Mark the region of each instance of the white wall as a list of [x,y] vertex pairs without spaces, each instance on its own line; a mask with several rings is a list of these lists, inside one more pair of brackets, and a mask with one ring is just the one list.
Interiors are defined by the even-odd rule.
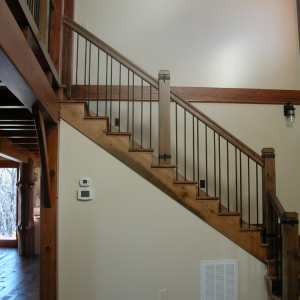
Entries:
[[171,73],[171,85],[178,86],[224,87],[237,88],[292,89],[299,89],[299,76],[298,47],[295,4],[295,0],[208,0],[126,0],[112,0],[108,1],[92,0],[75,0],[75,20],[80,24],[88,21],[88,29],[97,36],[151,74],[156,77],[159,70],[169,69]]
[[[250,299],[266,299],[266,289],[264,277],[266,273],[265,265],[237,246],[163,193],[63,121],[61,121],[60,137],[59,186],[59,196],[58,251],[59,299],[120,300],[149,300],[158,299],[158,290],[168,289],[168,300],[193,300],[200,299],[201,261],[218,260],[238,260],[239,300]],[[79,202],[76,195],[81,177],[90,177],[94,195],[93,201]]]

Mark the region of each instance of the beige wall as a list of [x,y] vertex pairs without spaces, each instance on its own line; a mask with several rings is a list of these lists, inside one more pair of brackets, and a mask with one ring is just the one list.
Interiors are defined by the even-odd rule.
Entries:
[[75,0],[75,20],[80,24],[88,21],[88,29],[97,36],[151,74],[156,77],[159,70],[171,70],[171,84],[175,86],[187,86],[286,89],[299,89],[299,77],[298,49],[295,0],[226,0],[153,0],[149,1],[133,0],[112,0],[108,1],[88,0]]
[[[105,300],[118,299],[149,300],[158,299],[159,289],[168,289],[168,300],[191,300],[200,299],[201,261],[220,260],[238,260],[239,299],[266,299],[266,290],[264,276],[266,272],[265,265],[247,253],[160,191],[66,123],[62,120],[60,135],[60,171],[58,240],[59,278],[59,299],[74,299]],[[77,201],[77,192],[79,180],[84,177],[90,178],[94,196],[93,200],[86,202]]]

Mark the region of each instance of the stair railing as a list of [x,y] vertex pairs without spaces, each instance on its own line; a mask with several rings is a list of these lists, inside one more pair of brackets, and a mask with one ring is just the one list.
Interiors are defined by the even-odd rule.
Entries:
[[264,235],[264,242],[270,246],[267,248],[266,259],[275,260],[275,281],[272,286],[273,290],[272,292],[282,296],[282,299],[299,299],[299,268],[298,261],[299,251],[298,228],[298,214],[294,212],[286,212],[280,202],[276,195],[275,159],[275,150],[272,148],[266,148],[262,150],[262,156],[265,161],[265,165],[263,168],[263,217],[265,230]]
[[[176,167],[176,182],[192,181],[198,185],[198,199],[212,197],[220,200],[219,210],[234,211],[242,214],[240,225],[249,229],[264,227],[264,243],[268,243],[267,258],[277,258],[278,280],[282,285],[283,299],[292,299],[298,292],[298,222],[296,213],[286,213],[282,208],[276,196],[275,171],[275,158],[274,149],[268,148],[262,149],[262,157],[247,146],[192,105],[170,90],[170,71],[160,71],[158,81],[153,77],[89,32],[67,17],[63,19],[65,30],[63,75],[62,82],[66,86],[67,98],[87,101],[88,113],[93,110],[95,115],[109,117],[110,123],[108,132],[131,132],[131,148],[136,149],[153,148],[158,149],[157,155],[160,165],[170,165]],[[282,269],[282,280],[278,277]],[[117,119],[113,127],[113,118]],[[260,214],[260,206],[264,207]],[[74,64],[72,64],[72,54],[74,59]]]
[[[244,213],[241,223],[241,227],[261,227],[262,215],[259,211],[262,200],[262,190],[261,169],[264,165],[264,158],[251,149],[192,105],[171,91],[167,94],[170,84],[170,74],[165,71],[161,71],[157,80],[125,57],[69,18],[64,16],[65,31],[63,75],[62,82],[66,87],[68,94],[72,93],[72,99],[87,99],[88,111],[94,111],[96,116],[108,116],[110,121],[109,131],[131,132],[131,148],[155,148],[154,154],[159,158],[159,164],[171,164],[176,165],[176,182],[191,181],[198,185],[198,197],[215,197],[220,199],[219,211],[223,210]],[[166,118],[170,118],[170,134],[160,125]],[[157,103],[159,97],[160,106],[163,98],[168,105],[162,105],[163,109],[159,110]],[[74,65],[70,62],[71,50],[73,50]],[[167,106],[171,111],[171,115],[165,112]],[[71,90],[71,82],[75,83]]]

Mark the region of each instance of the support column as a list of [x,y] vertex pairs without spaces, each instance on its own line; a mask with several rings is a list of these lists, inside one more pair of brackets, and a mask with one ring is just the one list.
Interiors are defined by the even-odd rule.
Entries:
[[271,235],[275,233],[275,228],[271,227],[275,225],[275,214],[273,208],[268,199],[268,195],[269,191],[274,191],[276,195],[276,189],[275,166],[275,150],[272,148],[263,148],[262,151],[262,156],[265,162],[263,169],[262,167],[263,197],[263,223],[265,231],[264,234],[264,242],[270,245],[267,249],[267,259],[273,258],[273,236]]
[[18,252],[20,257],[32,257],[34,254],[34,230],[33,207],[33,195],[35,183],[34,182],[34,161],[30,157],[28,163],[24,163],[20,164],[19,175],[19,181],[17,185],[19,190],[18,199],[18,224],[17,228],[18,242]]
[[159,73],[159,165],[171,165],[171,153],[170,130],[170,72],[166,70],[161,70]]

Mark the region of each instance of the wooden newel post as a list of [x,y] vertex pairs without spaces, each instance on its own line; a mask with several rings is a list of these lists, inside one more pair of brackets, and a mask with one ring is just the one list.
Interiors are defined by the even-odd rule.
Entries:
[[161,70],[159,73],[159,132],[159,165],[171,165],[171,153],[170,130],[170,72],[167,70]]
[[18,242],[18,251],[20,257],[32,257],[34,254],[34,229],[33,206],[33,193],[35,185],[34,180],[34,163],[32,158],[29,158],[29,162],[20,164],[20,172],[19,181],[17,185],[19,190],[18,199],[18,224],[17,228]]
[[263,225],[265,230],[264,233],[264,242],[270,245],[267,249],[266,259],[270,259],[273,258],[273,236],[271,235],[275,233],[275,228],[271,228],[273,227],[275,222],[274,210],[268,199],[269,191],[274,191],[276,194],[276,189],[275,166],[275,150],[272,148],[263,148],[262,151],[262,156],[265,162],[263,169],[262,167],[263,197]]
[[299,265],[298,261],[299,253],[298,222],[298,214],[295,212],[287,212],[281,222],[282,238],[282,300],[299,299]]

